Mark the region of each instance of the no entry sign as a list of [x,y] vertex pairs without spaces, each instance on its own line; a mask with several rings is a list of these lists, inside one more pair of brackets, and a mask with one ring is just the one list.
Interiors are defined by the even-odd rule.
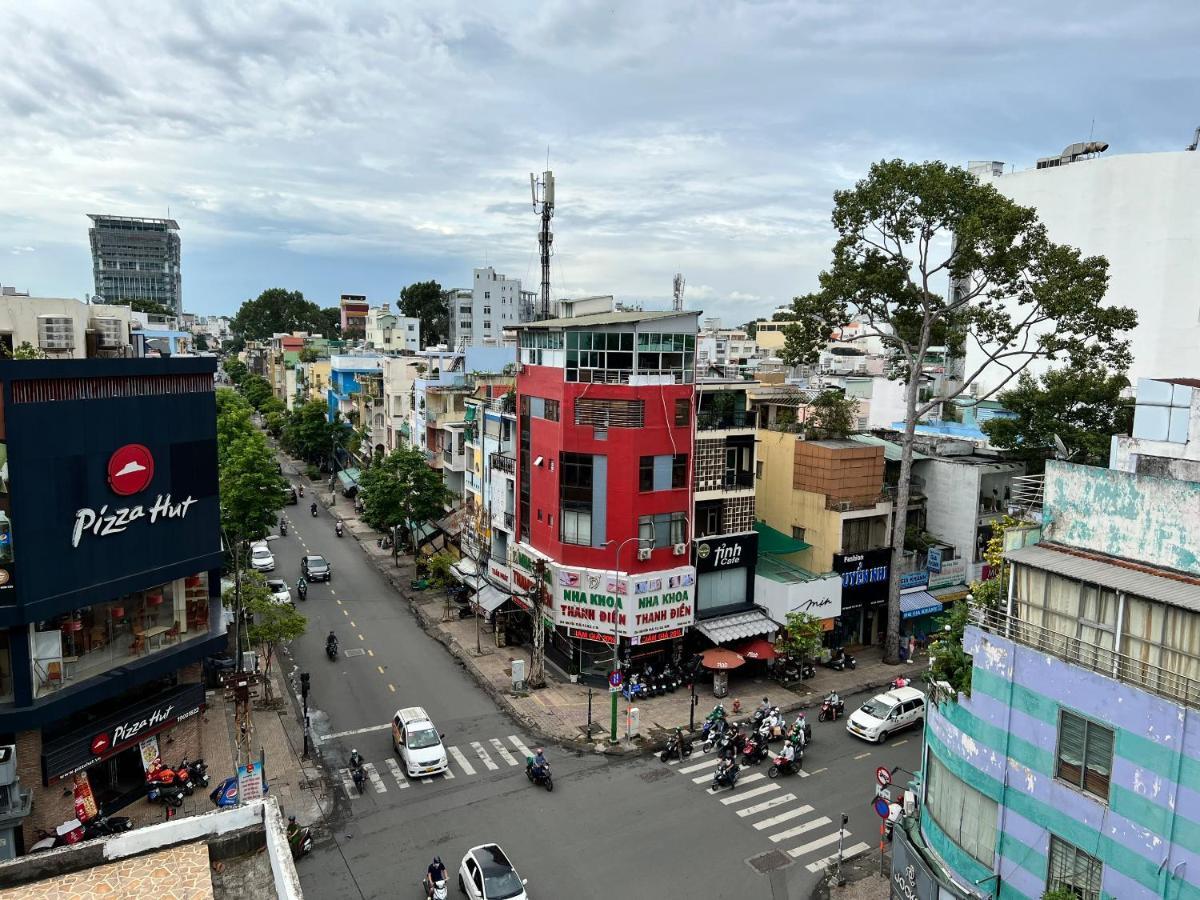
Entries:
[[887,767],[881,766],[876,769],[876,780],[880,787],[887,787],[891,782],[891,774]]

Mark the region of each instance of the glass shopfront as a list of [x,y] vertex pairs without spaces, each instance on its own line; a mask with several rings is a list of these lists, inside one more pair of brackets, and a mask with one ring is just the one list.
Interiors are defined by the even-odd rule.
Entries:
[[183,642],[207,635],[209,626],[209,607],[207,575],[203,574],[178,580],[36,623],[30,635],[34,697],[40,697]]

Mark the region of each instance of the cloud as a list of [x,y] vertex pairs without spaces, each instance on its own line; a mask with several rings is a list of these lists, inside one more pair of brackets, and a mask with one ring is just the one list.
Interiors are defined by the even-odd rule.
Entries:
[[[0,27],[22,37],[22,55],[39,63],[0,69],[0,112],[7,126],[0,153],[5,199],[0,246],[39,249],[16,259],[4,277],[35,293],[79,296],[92,289],[85,212],[171,216],[181,225],[185,301],[200,312],[230,311],[241,300],[277,283],[335,299],[339,284],[361,284],[373,299],[392,299],[405,282],[432,277],[463,284],[484,260],[532,287],[540,277],[527,173],[551,166],[558,179],[553,271],[555,294],[612,293],[623,299],[668,305],[675,271],[688,277],[688,301],[741,322],[811,288],[829,257],[831,193],[854,183],[877,158],[1003,159],[1024,165],[1094,131],[1118,152],[1177,148],[1193,126],[1178,119],[1178,100],[1200,89],[1192,55],[1200,30],[1200,7],[1184,4],[1093,5],[1084,18],[1072,7],[1019,3],[1000,16],[987,4],[836,4],[774,0],[721,3],[566,0],[379,4],[362,0],[257,3],[138,0],[118,5],[46,0],[33,12],[12,3],[0,7]],[[1061,88],[1063,71],[1087,74]]]
[[29,246],[14,246],[10,248],[10,254],[15,255],[34,253],[36,248]]

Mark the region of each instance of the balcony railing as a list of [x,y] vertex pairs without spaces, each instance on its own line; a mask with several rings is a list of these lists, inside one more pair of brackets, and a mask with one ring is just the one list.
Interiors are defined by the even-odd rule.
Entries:
[[514,526],[514,514],[511,512],[505,512],[503,515],[505,528],[510,531],[512,531]]
[[995,634],[1154,694],[1200,710],[1200,682],[1097,645],[1010,616],[1003,610],[974,605],[971,609],[971,621],[985,631]]
[[743,411],[736,411],[727,413],[700,412],[697,417],[697,430],[719,430],[737,428],[753,427],[755,423],[753,415]]
[[515,458],[505,454],[493,452],[490,456],[491,467],[504,473],[511,475],[515,475]]

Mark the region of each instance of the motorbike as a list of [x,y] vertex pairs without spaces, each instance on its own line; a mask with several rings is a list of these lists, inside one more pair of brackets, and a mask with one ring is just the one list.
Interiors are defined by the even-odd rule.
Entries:
[[293,860],[297,860],[312,851],[313,843],[310,827],[305,826],[293,825],[288,828],[288,841]]
[[195,785],[191,777],[191,771],[186,759],[177,767],[173,768],[175,775],[175,784],[182,788],[185,794],[191,796],[194,792]]
[[719,768],[714,774],[711,786],[711,790],[715,791],[722,787],[726,786],[731,788],[735,787],[740,768],[736,763],[727,767]]
[[432,887],[427,879],[421,882],[426,894],[427,900],[445,900],[448,896],[448,884],[446,880],[443,879],[433,882]]
[[628,700],[635,700],[646,696],[646,689],[643,683],[639,679],[635,674],[622,688],[622,695]]
[[177,808],[182,805],[184,798],[184,791],[182,787],[175,783],[174,779],[169,781],[161,777],[171,770],[163,770],[160,776],[147,781],[147,802],[157,802]]
[[317,517],[318,514],[317,505],[314,501],[310,507],[311,517]]
[[349,761],[350,768],[361,768],[366,760],[364,758],[356,749],[352,751]]
[[201,758],[190,762],[186,756],[183,761],[182,766],[187,768],[189,773],[189,777],[193,784],[202,787],[207,787],[210,782],[210,777],[206,762]]
[[304,489],[302,484],[298,486],[298,495],[301,497],[305,496],[304,495]]
[[789,738],[794,737],[798,730],[802,730],[804,737],[804,745],[811,743],[812,737],[812,732],[811,725],[805,718],[802,712],[793,723],[789,732]]
[[769,748],[767,742],[756,736],[749,738],[744,746],[742,754],[742,766],[755,765],[764,760],[767,756]]
[[908,687],[910,683],[909,679],[902,677],[898,677],[891,682],[890,689],[893,690]]
[[813,678],[816,673],[815,667],[813,666],[811,662],[802,662],[799,667],[799,675],[802,680],[807,680]]
[[839,697],[832,693],[824,698],[821,705],[818,716],[818,721],[835,721],[839,718],[845,715],[844,701]]
[[337,537],[340,538],[343,536],[343,530],[344,532],[343,524],[339,521],[335,526],[335,532]]
[[719,719],[712,722],[706,722],[702,734],[704,739],[702,746],[704,752],[711,750],[717,743],[729,730],[726,720]]
[[308,590],[308,584],[306,580],[302,579],[297,583],[297,591],[302,601],[306,601]]
[[686,738],[682,738],[678,733],[672,735],[664,749],[660,752],[660,761],[666,762],[677,755],[681,762],[693,753],[693,745],[691,741]]
[[279,527],[279,531],[281,536],[287,536],[288,531],[286,522],[280,519]]
[[733,729],[728,729],[717,743],[717,752],[719,757],[723,759],[728,758],[736,760],[741,747],[743,747],[745,742],[745,736]]
[[681,685],[681,679],[677,671],[670,665],[664,667],[663,676],[667,692],[674,693]]
[[531,757],[527,757],[526,775],[532,783],[544,786],[548,792],[553,790],[553,784],[550,766],[548,762],[544,765],[540,771],[536,770],[534,766],[534,759]]
[[327,655],[330,660],[336,660],[338,657],[338,644],[336,640],[327,641],[325,648]]
[[757,732],[765,741],[770,742],[784,737],[784,727],[785,723],[783,718],[777,707],[774,707],[768,715],[762,719]]
[[351,769],[352,780],[360,795],[365,792],[365,787],[366,775],[364,769],[360,766],[356,766]]
[[856,668],[856,661],[853,656],[845,652],[843,648],[836,648],[831,651],[831,657],[823,663],[825,666],[836,671],[841,671],[847,668],[852,670]]
[[29,848],[29,852],[39,852],[77,843],[85,839],[85,828],[78,819],[73,819],[58,825],[54,833],[38,828],[37,835],[39,840]]
[[800,769],[803,756],[803,750],[797,749],[793,760],[788,760],[781,755],[774,757],[773,762],[767,773],[770,778],[774,778],[784,775],[796,774]]
[[109,836],[133,829],[133,823],[129,817],[121,816],[108,817],[98,816],[83,823],[83,835],[85,840],[90,840],[97,837]]

